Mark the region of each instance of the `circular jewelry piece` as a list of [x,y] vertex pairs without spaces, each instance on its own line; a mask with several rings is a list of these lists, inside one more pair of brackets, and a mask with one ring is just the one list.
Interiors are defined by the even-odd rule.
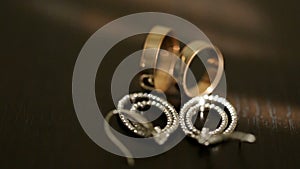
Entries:
[[197,104],[191,107],[187,112],[185,118],[187,128],[187,132],[188,134],[190,130],[192,132],[191,135],[191,136],[195,134],[196,135],[198,135],[202,132],[196,128],[193,124],[192,120],[193,116],[195,116],[200,109],[200,112],[204,112],[205,109],[212,109],[216,110],[221,117],[221,123],[218,128],[212,131],[208,131],[210,132],[207,134],[213,135],[220,134],[224,131],[227,126],[228,122],[228,118],[226,112],[218,106],[214,105],[216,104],[205,103],[204,105],[200,104]]
[[[180,112],[179,119],[181,127],[186,135],[188,135],[193,138],[197,139],[200,143],[204,143],[207,144],[207,140],[212,136],[220,134],[224,134],[226,135],[231,134],[234,130],[237,124],[237,115],[236,111],[232,105],[224,98],[217,96],[219,95],[211,96],[206,95],[202,96],[198,96],[193,98],[185,104],[182,108]],[[206,109],[204,108],[212,109],[216,110],[221,117],[221,123],[218,128],[210,132],[208,128],[202,128],[202,130],[201,131],[195,128],[195,127],[192,122],[192,119],[199,111],[202,112]],[[228,114],[224,109],[220,108],[224,106],[228,111]],[[228,120],[230,115],[230,122],[228,125]]]
[[[224,63],[223,56],[219,49],[212,45],[206,42],[197,40],[199,41],[194,41],[186,45],[181,52],[180,58],[182,62],[181,70],[178,71],[181,72],[180,78],[181,77],[180,81],[186,94],[190,97],[194,97],[198,95],[202,95],[209,94],[214,90],[220,81],[223,74],[224,68]],[[188,72],[191,72],[190,67],[193,61],[197,56],[198,55],[204,65],[207,72],[203,77],[201,77],[196,85],[192,84],[188,84],[189,80]]]
[[[179,43],[177,40],[170,36],[167,36],[172,34],[172,30],[170,28],[161,26],[156,26],[151,29],[145,41],[143,51],[140,62],[140,67],[144,69],[150,68],[152,71],[142,75],[140,79],[140,83],[142,88],[149,90],[158,89],[164,91],[168,89],[171,84],[175,83],[174,79],[171,78],[174,74],[174,68],[176,63],[176,59],[180,59],[178,58],[180,48]],[[147,80],[148,84],[144,81]]]
[[128,129],[141,136],[145,137],[149,137],[153,136],[156,142],[160,144],[162,144],[166,141],[170,134],[174,132],[178,127],[179,124],[178,119],[178,115],[176,111],[172,105],[171,105],[166,101],[154,95],[145,93],[136,93],[128,95],[127,95],[122,98],[118,103],[117,109],[126,109],[125,106],[127,105],[131,105],[130,111],[133,113],[139,113],[143,112],[138,110],[147,107],[152,106],[159,108],[166,116],[167,118],[167,123],[162,130],[159,126],[155,126],[153,131],[149,131],[149,129],[146,129],[141,123],[137,121],[133,121],[125,117],[125,115],[120,112],[119,116],[121,120],[125,125]]
[[205,98],[203,99],[210,101],[215,102],[219,104],[223,107],[227,109],[229,113],[229,114],[227,115],[231,117],[231,121],[224,132],[222,133],[224,134],[228,134],[232,133],[235,129],[237,125],[237,119],[238,121],[237,113],[235,109],[231,103],[229,102],[224,98],[220,97],[217,95],[209,95],[211,96],[206,95],[202,97]]

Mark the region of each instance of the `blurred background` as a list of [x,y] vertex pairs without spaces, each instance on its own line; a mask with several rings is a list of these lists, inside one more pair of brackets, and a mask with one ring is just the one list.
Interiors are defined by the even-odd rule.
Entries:
[[[89,37],[103,25],[120,17],[139,12],[163,12],[173,14],[183,18],[198,26],[222,52],[225,58],[225,67],[228,90],[228,98],[237,108],[240,118],[238,130],[252,132],[257,136],[257,142],[252,145],[231,142],[210,148],[202,147],[187,138],[170,151],[158,156],[145,159],[138,159],[135,168],[245,168],[295,168],[300,167],[299,157],[300,153],[300,124],[300,84],[299,75],[300,71],[299,42],[299,2],[295,0],[280,1],[236,0],[227,1],[189,0],[184,1],[174,0],[161,1],[157,0],[126,0],[121,1],[109,0],[72,1],[68,0],[39,0],[17,1],[12,0],[1,4],[1,46],[2,50],[0,72],[1,79],[0,110],[0,168],[121,168],[128,168],[124,159],[109,153],[99,147],[89,139],[82,129],[75,114],[72,101],[72,73],[78,55],[82,47]],[[111,54],[122,55],[142,48],[144,37],[140,37],[135,40],[126,40]],[[97,77],[97,98],[105,101],[108,82]],[[112,110],[112,103],[100,105],[103,110]],[[117,66],[117,60],[111,59],[106,62]]]

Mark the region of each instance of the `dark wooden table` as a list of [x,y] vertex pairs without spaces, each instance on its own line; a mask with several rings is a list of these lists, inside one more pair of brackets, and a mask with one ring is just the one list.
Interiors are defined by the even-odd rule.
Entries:
[[[226,74],[228,85],[228,98],[237,108],[240,118],[238,130],[252,132],[257,136],[257,142],[253,144],[240,144],[234,141],[211,148],[207,148],[200,146],[189,139],[185,139],[173,149],[159,156],[143,159],[137,159],[135,168],[155,169],[178,168],[271,168],[286,168],[295,169],[300,167],[300,108],[299,104],[300,92],[300,84],[299,75],[300,71],[299,42],[299,3],[293,0],[283,1],[211,1],[161,1],[157,0],[147,1],[132,0],[128,1],[58,1],[43,1],[32,0],[24,2],[10,1],[1,5],[1,58],[0,75],[1,79],[0,88],[0,169],[23,168],[128,168],[124,159],[105,151],[96,145],[85,133],[78,122],[72,103],[72,73],[77,56],[86,40],[99,28],[110,21],[119,17],[136,12],[153,11],[167,12],[184,18],[199,26],[216,45],[222,50],[225,57]],[[119,50],[112,51],[111,55],[120,55],[134,49],[140,49],[143,39],[139,38],[135,41],[131,40],[125,41],[119,45]],[[108,83],[100,77],[97,80],[97,98],[104,101],[107,97]],[[112,109],[111,103],[103,103],[100,107],[104,110]],[[112,58],[112,64],[116,64]]]

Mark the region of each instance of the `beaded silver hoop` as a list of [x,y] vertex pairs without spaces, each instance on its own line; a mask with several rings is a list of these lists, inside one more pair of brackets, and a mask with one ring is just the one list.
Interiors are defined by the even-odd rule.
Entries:
[[[162,144],[168,139],[169,135],[175,131],[178,127],[179,126],[178,115],[174,107],[171,105],[166,101],[154,95],[145,93],[133,93],[135,94],[130,94],[123,97],[118,103],[117,109],[122,110],[122,109],[126,109],[124,105],[129,104],[131,105],[130,111],[134,113],[134,112],[138,113],[139,112],[138,108],[143,108],[146,106],[154,106],[161,110],[166,116],[167,118],[167,124],[161,130],[160,126],[155,126],[153,131],[149,132],[148,130],[144,128],[142,124],[136,121],[131,121],[130,119],[126,118],[124,114],[120,113],[118,113],[121,120],[128,129],[132,131],[138,135],[145,137],[149,137],[153,136],[155,140],[158,144]],[[142,99],[143,98],[147,99],[148,100],[138,101],[138,99]],[[132,104],[131,102],[137,102]]]
[[[205,95],[203,96],[199,96],[193,98],[184,105],[181,110],[179,117],[180,125],[184,133],[189,136],[198,140],[198,142],[202,144],[207,145],[220,142],[227,139],[237,139],[241,141],[252,142],[256,141],[254,135],[240,132],[234,132],[237,124],[237,115],[236,111],[232,105],[224,98],[220,97],[217,95],[211,96]],[[212,109],[216,110],[221,117],[221,123],[218,128],[210,132],[209,129],[204,127],[201,131],[196,128],[192,122],[192,118],[199,112],[197,111],[204,112],[205,108]],[[221,106],[228,110],[227,114]],[[230,117],[230,123],[228,123],[229,115]]]
[[221,122],[220,126],[216,129],[212,131],[209,131],[210,136],[211,135],[220,134],[224,131],[227,126],[228,122],[228,118],[226,112],[219,107],[214,104],[206,103],[204,105],[202,104],[197,104],[191,107],[187,112],[185,117],[186,125],[187,128],[185,132],[187,134],[188,132],[190,136],[193,137],[196,135],[198,135],[202,132],[199,130],[193,125],[192,119],[197,113],[199,109],[201,113],[206,109],[212,109],[216,110],[221,117]]

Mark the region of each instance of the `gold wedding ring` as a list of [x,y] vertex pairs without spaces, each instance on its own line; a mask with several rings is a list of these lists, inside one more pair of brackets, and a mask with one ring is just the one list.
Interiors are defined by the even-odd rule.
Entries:
[[144,69],[150,69],[140,77],[140,83],[142,88],[149,90],[157,89],[163,91],[163,92],[169,89],[170,85],[175,84],[175,80],[173,78],[174,71],[174,67],[176,63],[176,57],[178,60],[179,51],[180,49],[179,42],[175,39],[168,35],[172,34],[172,30],[170,28],[161,26],[156,26],[151,29],[148,35],[145,42],[143,51],[140,63],[140,67]]
[[[187,96],[192,97],[199,95],[211,94],[213,90],[217,87],[222,77],[224,69],[224,62],[223,57],[219,49],[212,45],[206,42],[198,40],[200,41],[194,41],[186,45],[181,52],[180,58],[183,63],[180,70],[181,74],[180,77],[181,77],[180,81]],[[201,60],[205,68],[206,72],[200,79],[197,79],[197,84],[191,85],[189,83],[188,73],[191,72],[190,66],[195,58],[197,58],[197,54]],[[192,75],[193,79],[197,76]]]

